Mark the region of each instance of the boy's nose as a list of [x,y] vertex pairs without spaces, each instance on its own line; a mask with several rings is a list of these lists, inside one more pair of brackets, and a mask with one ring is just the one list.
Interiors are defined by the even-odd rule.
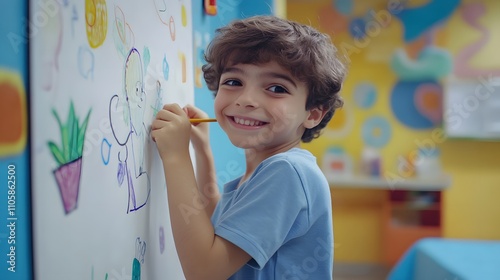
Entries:
[[256,98],[256,91],[257,89],[250,87],[245,87],[240,93],[238,97],[236,98],[235,102],[237,106],[248,107],[257,107],[258,104]]

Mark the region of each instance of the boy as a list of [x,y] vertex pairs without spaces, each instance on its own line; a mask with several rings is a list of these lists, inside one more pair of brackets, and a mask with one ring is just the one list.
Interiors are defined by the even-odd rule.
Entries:
[[[214,164],[208,138],[208,127],[207,123],[191,125],[189,119],[206,117],[205,113],[191,105],[181,109],[177,104],[165,105],[152,124],[152,137],[156,142],[164,167],[173,235],[180,262],[187,279],[306,279],[323,280],[332,278],[333,254],[333,235],[329,186],[311,153],[299,148],[301,142],[308,142],[317,137],[343,102],[338,95],[346,72],[329,37],[308,26],[271,16],[257,16],[232,22],[228,26],[218,29],[218,33],[207,49],[204,76],[209,89],[215,93],[215,112],[217,120],[233,144],[245,150],[246,170],[242,176],[226,184],[222,195],[218,193]],[[191,139],[195,152],[197,173],[195,177],[188,149]],[[203,210],[196,213],[186,211],[194,208]]]

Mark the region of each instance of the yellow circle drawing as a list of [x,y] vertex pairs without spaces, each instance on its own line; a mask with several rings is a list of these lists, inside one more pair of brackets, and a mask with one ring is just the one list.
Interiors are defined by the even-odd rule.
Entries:
[[106,37],[107,32],[108,20],[107,8],[105,0],[85,0],[85,10],[86,28],[87,36],[89,44],[92,48],[96,48],[100,46],[104,41]]

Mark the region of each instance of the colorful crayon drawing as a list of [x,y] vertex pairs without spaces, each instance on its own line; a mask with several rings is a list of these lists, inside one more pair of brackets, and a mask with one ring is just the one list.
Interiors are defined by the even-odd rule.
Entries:
[[108,16],[106,2],[105,0],[85,0],[85,10],[86,28],[87,36],[89,44],[92,48],[96,48],[100,46],[104,41],[106,37],[107,32],[108,20]]
[[164,25],[168,25],[168,19],[169,17],[167,11],[168,11],[167,2],[166,4],[165,0],[154,0],[155,8],[156,8],[156,12],[160,20]]
[[[128,189],[128,200],[127,213],[138,210],[144,206],[148,201],[151,189],[151,185],[149,175],[145,167],[145,161],[144,150],[149,137],[148,131],[144,122],[144,118],[146,102],[146,97],[144,89],[143,71],[140,53],[134,48],[129,51],[125,64],[124,79],[124,91],[122,95],[113,95],[109,104],[109,116],[111,128],[114,137],[117,143],[122,147],[118,154],[119,165],[118,163],[117,179],[121,187],[126,178]],[[140,189],[135,189],[136,182]]]
[[49,140],[48,145],[52,154],[59,166],[53,172],[57,182],[63,203],[65,214],[71,213],[77,206],[80,182],[82,162],[82,156],[85,134],[91,111],[90,109],[82,123],[80,125],[78,118],[75,114],[73,102],[71,102],[67,121],[64,125],[59,116],[55,110],[51,110],[58,123],[61,136],[61,147]]
[[113,32],[114,41],[116,49],[120,55],[121,55],[125,58],[127,56],[128,52],[132,47],[135,43],[135,36],[129,24],[126,19],[124,14],[122,10],[119,6],[115,6],[114,12],[115,16],[115,22]]

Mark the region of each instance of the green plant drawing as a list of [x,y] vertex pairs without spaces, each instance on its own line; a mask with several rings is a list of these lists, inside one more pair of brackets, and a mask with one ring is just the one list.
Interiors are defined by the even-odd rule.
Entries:
[[71,102],[67,120],[65,124],[62,123],[60,118],[56,111],[52,108],[52,112],[58,123],[62,141],[61,146],[59,146],[50,140],[48,143],[50,150],[55,159],[60,166],[73,161],[81,157],[83,151],[84,139],[91,110],[89,110],[84,120],[80,126],[78,118],[75,114],[73,102]]

